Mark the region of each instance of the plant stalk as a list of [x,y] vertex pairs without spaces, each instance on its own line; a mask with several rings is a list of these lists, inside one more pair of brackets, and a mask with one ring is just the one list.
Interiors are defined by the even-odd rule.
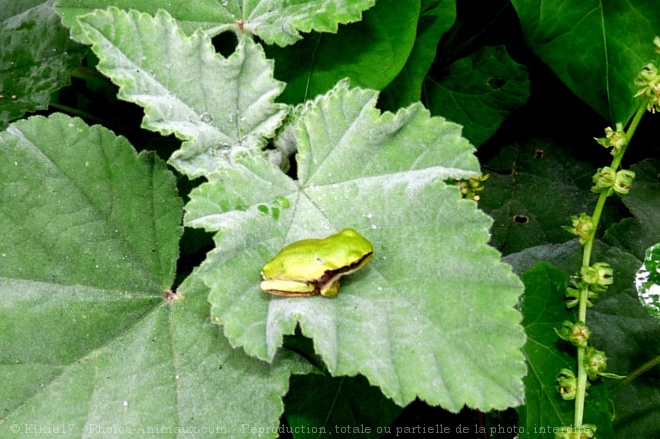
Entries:
[[[581,428],[583,421],[586,392],[587,375],[584,363],[586,352],[586,348],[577,348],[577,391],[575,401],[574,428]],[[647,104],[646,99],[639,106],[626,132],[626,143],[618,154],[614,156],[611,167],[616,171],[619,167],[623,156],[646,110]],[[592,218],[594,229],[597,230],[605,203],[611,191],[603,190],[599,196]],[[589,286],[583,286],[580,290],[578,321],[586,324],[586,312],[588,301]],[[589,267],[595,238],[595,231],[588,241],[584,244],[582,267]]]

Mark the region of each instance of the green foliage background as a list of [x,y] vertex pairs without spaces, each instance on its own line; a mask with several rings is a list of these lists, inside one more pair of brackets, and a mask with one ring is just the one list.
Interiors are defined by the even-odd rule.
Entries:
[[[580,246],[562,228],[574,214],[592,211],[596,197],[589,189],[596,168],[609,164],[609,154],[591,138],[602,136],[605,126],[628,122],[636,108],[633,80],[642,66],[657,59],[650,41],[660,33],[660,10],[652,0],[580,2],[423,0],[195,1],[0,0],[0,329],[0,437],[12,437],[43,425],[42,434],[78,437],[99,434],[140,437],[156,427],[167,437],[277,437],[279,425],[293,428],[284,437],[391,437],[415,426],[461,428],[496,437],[555,437],[543,428],[572,423],[572,403],[560,400],[553,385],[558,370],[574,363],[574,353],[558,340],[553,329],[575,316],[562,305],[566,281],[580,266]],[[660,241],[658,116],[646,115],[625,160],[638,176],[628,197],[610,200],[601,222],[596,258],[613,264],[616,282],[588,313],[595,345],[609,354],[609,371],[626,376],[660,353],[660,324],[641,308],[632,283],[647,248]],[[376,245],[371,265],[346,279],[338,299],[272,299],[258,290],[259,268],[285,244],[302,238],[323,236],[344,227],[355,227]],[[658,366],[625,384],[600,382],[590,389],[585,421],[598,424],[598,438],[660,437],[656,417],[660,410]],[[478,204],[461,198],[450,180],[464,178],[489,173]]]

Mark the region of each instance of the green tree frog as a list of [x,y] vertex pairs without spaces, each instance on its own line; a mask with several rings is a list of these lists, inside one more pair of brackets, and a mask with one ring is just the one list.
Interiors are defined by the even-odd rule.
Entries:
[[366,239],[353,229],[348,228],[323,239],[308,239],[295,242],[285,247],[270,261],[264,265],[261,275],[264,280],[260,283],[260,288],[267,293],[280,296],[296,297],[321,295],[327,297],[334,297],[338,294],[341,277],[359,270],[368,263],[373,253],[373,245]]

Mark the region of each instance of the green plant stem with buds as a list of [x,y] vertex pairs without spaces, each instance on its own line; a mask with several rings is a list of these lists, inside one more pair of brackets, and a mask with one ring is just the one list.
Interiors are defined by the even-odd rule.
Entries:
[[[584,362],[586,352],[586,348],[578,348],[577,355],[577,392],[575,400],[575,405],[574,426],[577,428],[582,427],[587,383],[587,374]],[[647,102],[645,99],[638,108],[626,132],[626,143],[618,154],[614,156],[611,166],[612,169],[617,170],[620,165],[623,156],[631,139],[639,124],[647,108]],[[589,286],[583,285],[580,290],[578,321],[586,324],[586,313],[588,301]],[[599,196],[592,218],[594,230],[596,230],[606,201],[611,191],[602,190]],[[588,241],[584,244],[582,267],[590,267],[591,256],[595,237],[595,232]]]

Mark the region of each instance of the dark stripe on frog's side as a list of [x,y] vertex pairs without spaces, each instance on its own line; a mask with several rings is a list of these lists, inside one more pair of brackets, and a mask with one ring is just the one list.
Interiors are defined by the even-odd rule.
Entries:
[[360,259],[349,265],[340,268],[336,270],[326,270],[322,276],[316,281],[311,283],[319,286],[323,286],[330,282],[334,281],[341,276],[349,273],[357,269],[374,253],[372,252],[366,254]]

